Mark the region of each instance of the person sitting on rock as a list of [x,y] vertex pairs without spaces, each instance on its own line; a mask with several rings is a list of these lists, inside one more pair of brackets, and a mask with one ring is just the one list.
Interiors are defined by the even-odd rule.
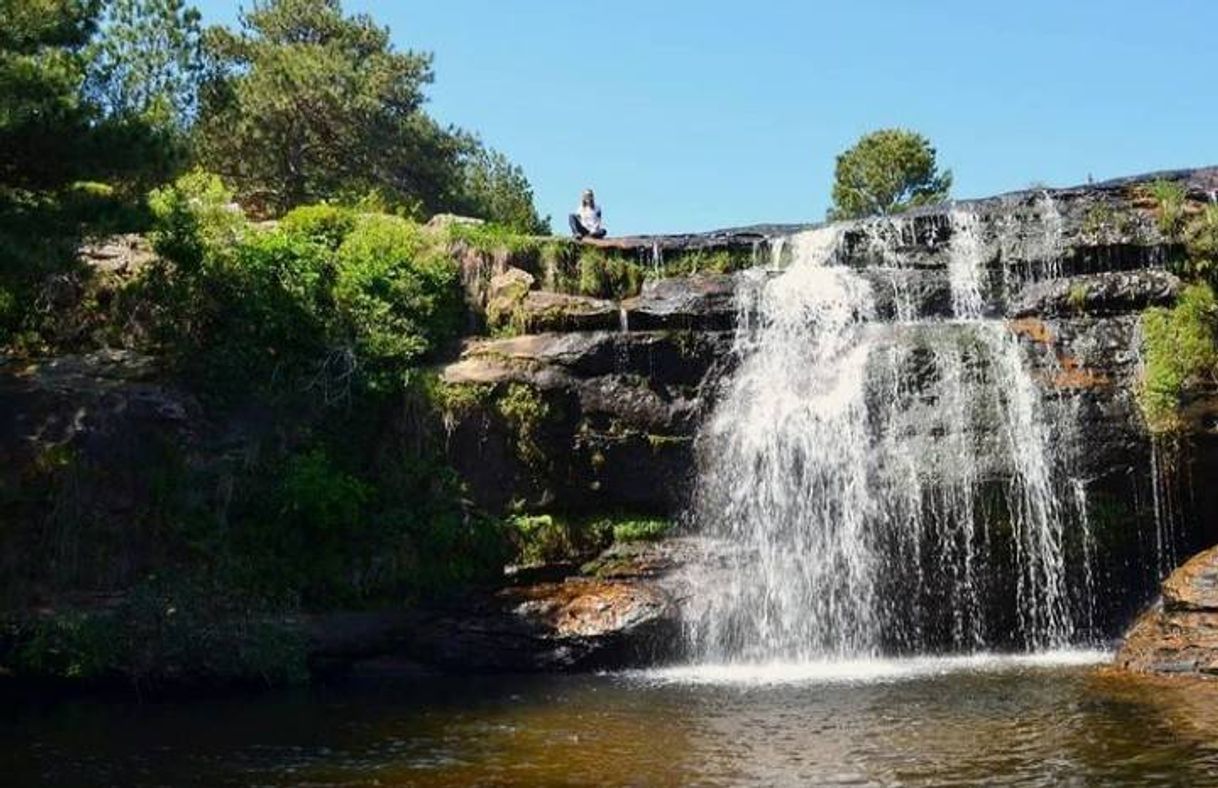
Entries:
[[597,239],[605,237],[606,230],[602,222],[601,208],[596,204],[594,194],[591,189],[585,189],[582,194],[580,206],[577,213],[573,213],[569,217],[570,228],[575,238],[582,239],[587,237]]

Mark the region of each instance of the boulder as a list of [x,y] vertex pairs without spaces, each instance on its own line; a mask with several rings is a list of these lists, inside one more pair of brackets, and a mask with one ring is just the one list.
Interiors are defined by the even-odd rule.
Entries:
[[488,325],[492,330],[504,329],[520,321],[520,310],[528,293],[535,283],[535,278],[527,272],[518,268],[510,267],[502,272],[494,275],[489,281],[486,305],[486,317]]
[[[613,331],[529,335],[468,343],[461,359],[441,370],[445,384],[491,386],[492,394],[461,415],[452,427],[447,444],[450,460],[464,478],[474,501],[491,509],[500,509],[516,497],[534,505],[569,507],[577,510],[626,508],[666,513],[681,505],[693,470],[693,436],[721,371],[731,359],[731,332]],[[529,440],[544,462],[526,462],[519,450],[519,440],[495,406],[497,396],[520,384],[534,392],[544,414]]]
[[142,271],[158,259],[147,238],[137,234],[124,234],[104,238],[83,244],[78,252],[78,258],[83,265],[103,275],[117,276],[125,279],[133,277]]
[[645,283],[639,296],[625,300],[622,305],[627,327],[631,330],[682,329],[721,330],[733,328],[736,317],[736,276],[721,274],[696,274],[691,276],[650,281]]
[[475,592],[458,599],[404,613],[321,616],[310,621],[310,641],[316,661],[358,661],[394,657],[441,670],[465,673],[604,669],[648,663],[670,656],[680,644],[675,570],[683,564],[684,550],[679,541],[613,547],[588,568],[603,572],[553,579],[508,578],[507,586],[494,590]]
[[537,333],[571,331],[593,331],[612,330],[620,327],[621,313],[617,305],[612,301],[583,296],[543,291],[530,291],[519,305],[518,310],[520,326],[526,333]]
[[1218,679],[1218,547],[1213,547],[1195,556],[1169,576],[1162,585],[1162,598],[1142,615],[1128,633],[1116,659],[1119,668],[1138,673],[1189,675]]

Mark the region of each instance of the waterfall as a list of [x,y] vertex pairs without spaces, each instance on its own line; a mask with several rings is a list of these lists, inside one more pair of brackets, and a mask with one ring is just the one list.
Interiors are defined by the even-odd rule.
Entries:
[[[870,282],[842,261],[842,227],[829,226],[774,243],[774,264],[789,261],[778,276],[747,275],[737,295],[739,315],[735,349],[739,362],[700,438],[700,472],[692,513],[715,553],[697,584],[686,620],[693,652],[706,662],[806,661],[940,650],[973,651],[1000,646],[1036,650],[1066,645],[1076,634],[1070,595],[1090,593],[1091,588],[1070,588],[1064,523],[1071,489],[1052,461],[1039,392],[1026,366],[1022,347],[1001,321],[984,318],[985,263],[990,254],[977,216],[958,209],[952,212],[948,270],[953,310],[952,320],[881,322]],[[860,228],[868,244],[899,242],[904,229],[890,221]],[[895,250],[871,250],[885,264],[900,259]]]

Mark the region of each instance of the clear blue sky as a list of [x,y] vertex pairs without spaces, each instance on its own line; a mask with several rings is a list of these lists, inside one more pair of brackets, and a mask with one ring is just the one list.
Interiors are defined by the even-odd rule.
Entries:
[[[526,168],[541,210],[561,229],[583,186],[595,187],[611,233],[692,231],[752,223],[819,221],[828,207],[834,156],[866,131],[885,126],[908,126],[929,136],[956,177],[955,196],[980,196],[1041,183],[1065,185],[1150,170],[1218,163],[1218,0],[1025,0],[842,0],[835,2],[684,0],[607,0],[597,3],[556,0],[426,0],[385,2],[345,0],[347,11],[366,11],[391,29],[397,47],[434,52],[436,81],[430,90],[430,110],[438,119],[473,130]],[[232,22],[239,0],[195,0],[209,22]]]

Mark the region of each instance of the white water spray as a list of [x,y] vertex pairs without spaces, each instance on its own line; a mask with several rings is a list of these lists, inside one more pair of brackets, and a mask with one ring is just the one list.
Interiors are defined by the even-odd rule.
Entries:
[[[831,226],[772,245],[777,264],[789,253],[790,265],[777,278],[752,277],[740,291],[736,350],[741,362],[705,431],[696,512],[705,532],[723,546],[723,571],[711,571],[699,586],[688,618],[690,642],[705,663],[746,663],[871,658],[890,651],[919,653],[946,645],[957,651],[979,651],[994,644],[1040,650],[1064,646],[1074,636],[1061,505],[1036,386],[1025,368],[1020,345],[1000,322],[983,319],[986,249],[977,216],[954,210],[949,266],[954,322],[887,325],[876,321],[874,296],[868,281],[837,261],[842,229]],[[862,228],[869,244],[904,236],[888,222],[881,230]],[[1015,592],[1000,615],[990,618],[1004,575]]]

